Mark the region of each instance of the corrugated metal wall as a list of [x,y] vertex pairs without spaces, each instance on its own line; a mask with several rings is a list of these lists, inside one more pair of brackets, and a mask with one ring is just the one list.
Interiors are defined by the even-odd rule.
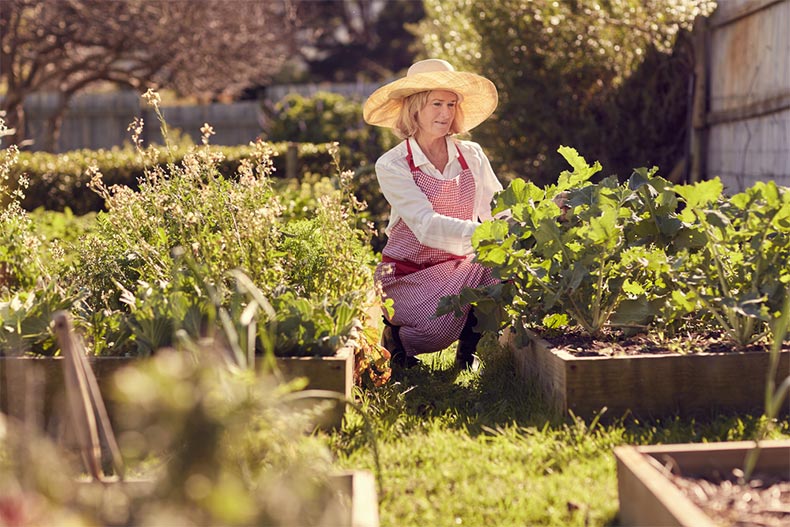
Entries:
[[720,0],[718,8],[707,23],[707,105],[705,122],[707,129],[704,178],[720,177],[731,193],[741,191],[756,181],[775,180],[778,184],[790,186],[790,0]]

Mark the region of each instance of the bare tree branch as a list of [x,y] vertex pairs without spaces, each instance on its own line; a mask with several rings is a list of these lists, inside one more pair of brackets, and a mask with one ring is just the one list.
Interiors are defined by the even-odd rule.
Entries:
[[1,0],[0,5],[0,83],[6,90],[0,110],[5,111],[9,126],[17,129],[16,143],[24,139],[24,98],[32,93],[49,90],[59,91],[66,99],[96,82],[107,81],[125,84],[137,88],[151,87],[170,88],[183,95],[191,95],[207,100],[221,96],[235,96],[250,85],[266,84],[294,52],[297,18],[292,0]]

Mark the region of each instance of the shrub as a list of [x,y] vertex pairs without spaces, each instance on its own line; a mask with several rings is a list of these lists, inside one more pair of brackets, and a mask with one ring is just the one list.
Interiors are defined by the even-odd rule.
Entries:
[[770,323],[781,313],[787,286],[790,282],[790,189],[778,186],[773,182],[758,182],[743,192],[730,196],[723,195],[723,183],[717,178],[690,185],[679,185],[674,188],[684,206],[679,218],[695,228],[702,243],[692,250],[684,249],[680,254],[679,269],[684,272],[685,280],[677,280],[673,298],[680,310],[708,313],[730,342],[741,348],[765,339],[770,333]]
[[[125,186],[137,191],[140,182],[146,180],[146,171],[155,167],[164,171],[169,163],[183,163],[191,148],[183,145],[170,148],[169,152],[162,150],[161,146],[152,145],[145,157],[147,164],[134,148],[129,147],[106,150],[79,150],[57,155],[43,152],[23,152],[19,154],[19,162],[9,170],[9,177],[13,187],[23,174],[29,183],[21,203],[23,208],[30,211],[40,208],[57,211],[70,208],[76,216],[103,210],[107,207],[103,196],[90,190],[90,168],[94,167],[100,173],[106,186]],[[313,173],[326,173],[332,162],[328,144],[299,144],[297,148],[297,162],[300,174]],[[243,160],[254,156],[254,147],[246,145],[233,147],[223,146],[212,147],[217,154],[216,167],[218,173],[229,179],[235,177]],[[272,177],[284,178],[286,174],[286,152],[288,143],[270,144],[273,169]]]
[[268,138],[273,141],[292,141],[300,143],[313,143],[338,142],[342,145],[339,151],[340,160],[343,165],[353,167],[355,172],[352,186],[358,199],[366,203],[368,217],[374,224],[376,232],[372,241],[375,250],[380,251],[386,242],[383,232],[388,219],[389,205],[380,193],[374,170],[375,161],[400,140],[388,129],[366,125],[363,121],[361,104],[338,94],[319,92],[308,98],[297,94],[288,95],[276,104],[271,126],[268,132]]
[[[360,206],[349,189],[352,173],[340,171],[337,161],[330,189],[324,184],[320,195],[306,195],[304,187],[284,198],[272,187],[272,149],[260,140],[251,147],[251,156],[241,161],[237,174],[225,178],[217,167],[223,160],[222,152],[208,145],[211,127],[204,127],[204,144],[190,149],[179,163],[149,165],[137,191],[122,186],[107,188],[94,168],[91,186],[106,200],[108,211],[98,214],[95,232],[84,240],[79,250],[79,267],[74,267],[68,277],[72,283],[85,285],[87,313],[105,313],[91,320],[94,341],[115,341],[115,352],[131,352],[132,341],[136,343],[138,353],[146,354],[171,343],[179,329],[196,339],[219,323],[218,310],[226,310],[231,316],[242,316],[248,299],[238,293],[238,283],[232,272],[241,271],[267,301],[292,317],[290,306],[305,303],[324,306],[333,317],[341,305],[359,320],[372,300],[372,253]],[[349,324],[336,324],[306,333],[299,346],[288,345],[288,353],[316,353],[309,339],[341,336],[332,331],[349,331]],[[110,327],[103,321],[119,316],[123,322],[109,335],[103,333]],[[163,153],[139,147],[142,158],[159,160]],[[314,324],[310,310],[300,309],[305,327]],[[131,329],[130,340],[121,343],[123,325]],[[141,131],[139,124],[133,128],[136,145]],[[321,354],[334,352],[321,346]]]
[[286,141],[301,143],[316,143],[339,142],[342,146],[340,153],[340,160],[345,166],[361,167],[373,163],[385,151],[394,146],[397,139],[392,133],[385,129],[368,125],[363,121],[361,104],[338,94],[327,92],[319,92],[311,97],[304,97],[298,94],[290,94],[286,96],[275,105],[274,115],[266,137],[273,142]]
[[[628,331],[644,330],[661,312],[670,291],[670,262],[665,248],[684,234],[684,227],[675,216],[677,201],[668,182],[655,175],[657,170],[636,170],[627,183],[621,184],[616,177],[608,177],[595,184],[589,180],[602,169],[600,164],[589,165],[574,149],[563,147],[559,151],[574,170],[561,173],[557,184],[543,188],[517,179],[495,197],[494,213],[511,210],[512,219],[487,221],[474,233],[473,240],[479,262],[492,268],[503,283],[480,290],[469,290],[461,294],[462,303],[476,302],[479,319],[489,317],[484,323],[489,329],[497,329],[505,320],[515,324],[576,325],[595,336],[600,336],[606,328],[614,327]],[[562,221],[557,201],[563,197],[567,200],[571,216]]]
[[702,0],[601,2],[596,0],[564,2],[509,0],[482,3],[469,0],[425,0],[426,18],[416,27],[428,56],[448,59],[457,69],[475,71],[491,79],[499,90],[500,104],[494,117],[473,131],[474,138],[487,148],[496,172],[506,179],[521,177],[546,186],[564,167],[553,153],[559,144],[572,144],[584,151],[594,152],[608,170],[625,175],[640,162],[672,169],[683,157],[688,113],[687,88],[693,62],[690,42],[686,33],[696,15],[709,13],[716,2]]
[[[0,354],[47,353],[54,348],[54,339],[49,328],[52,313],[71,305],[77,297],[66,292],[53,277],[53,273],[63,254],[57,244],[47,243],[37,234],[35,225],[30,216],[20,205],[27,179],[22,178],[14,191],[9,177],[17,161],[18,151],[15,145],[0,151],[0,193],[5,204],[0,211]],[[4,122],[0,119],[0,138],[6,130]]]

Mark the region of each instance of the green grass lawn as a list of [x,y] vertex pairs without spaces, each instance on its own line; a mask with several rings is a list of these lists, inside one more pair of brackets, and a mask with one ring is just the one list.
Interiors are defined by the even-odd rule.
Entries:
[[[460,372],[452,368],[453,350],[422,356],[419,367],[397,373],[386,387],[362,390],[358,394],[375,436],[381,471],[380,513],[382,526],[532,526],[617,525],[618,509],[616,467],[612,447],[622,444],[653,444],[750,439],[761,419],[750,416],[713,416],[696,420],[673,418],[642,423],[632,417],[602,414],[602,420],[554,416],[532,387],[517,378],[511,356],[489,338],[480,345],[485,367],[478,373]],[[359,413],[349,412],[343,430],[327,435],[342,467],[368,469],[377,474],[372,437]],[[790,437],[790,421],[784,418],[773,431],[773,437]]]

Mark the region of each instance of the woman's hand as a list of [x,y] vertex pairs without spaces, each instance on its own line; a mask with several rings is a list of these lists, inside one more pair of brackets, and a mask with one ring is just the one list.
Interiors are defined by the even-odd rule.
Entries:
[[567,204],[568,197],[568,193],[564,191],[559,194],[553,199],[554,203],[560,208],[561,212],[560,216],[558,218],[560,222],[564,222],[568,221],[567,214],[571,207]]

